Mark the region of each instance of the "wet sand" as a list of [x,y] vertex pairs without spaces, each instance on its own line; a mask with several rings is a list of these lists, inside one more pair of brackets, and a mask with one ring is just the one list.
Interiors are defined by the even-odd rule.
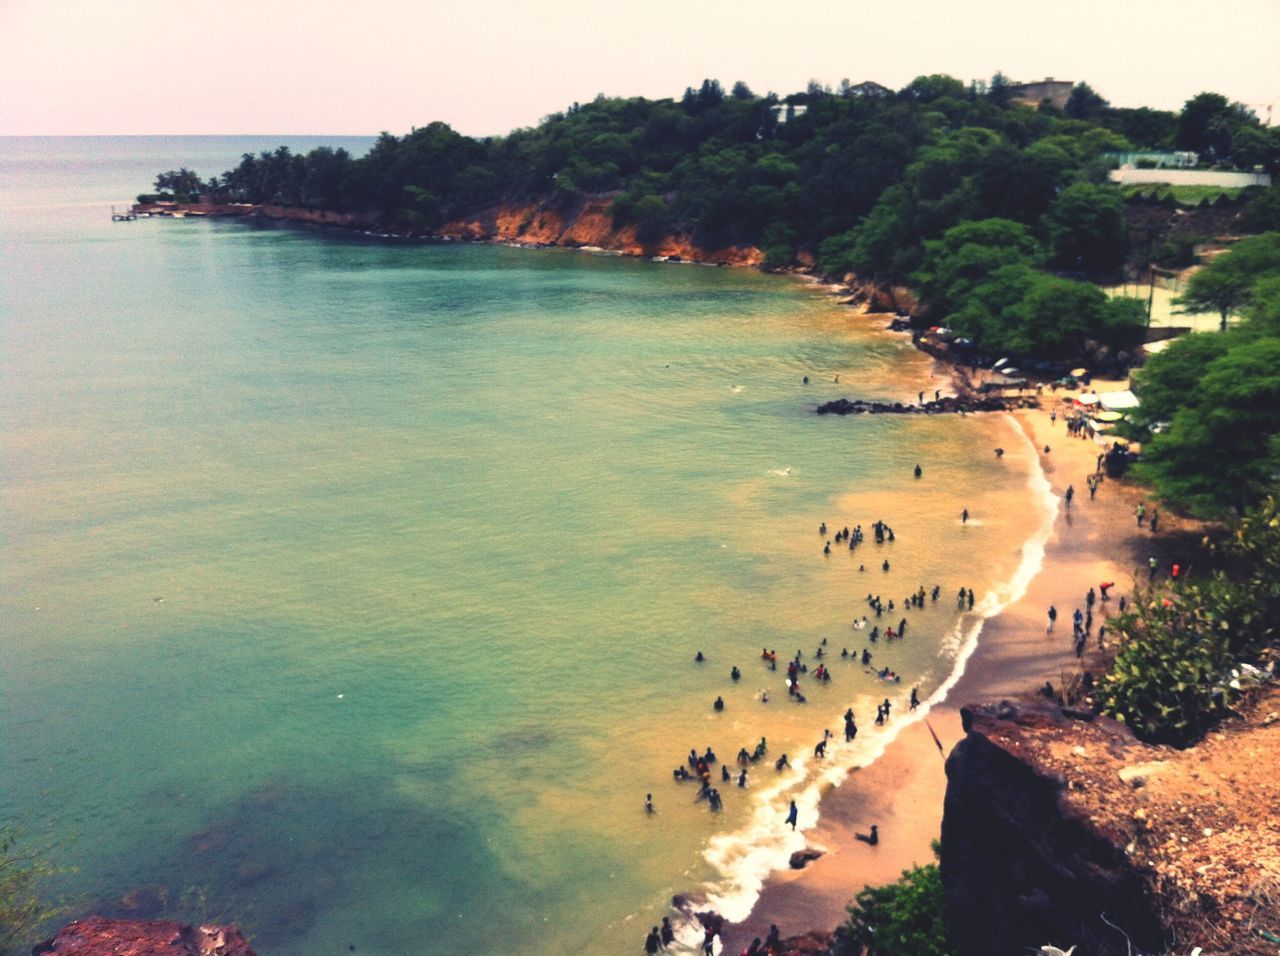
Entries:
[[[812,930],[830,930],[846,919],[848,906],[861,887],[894,881],[904,869],[933,860],[931,845],[939,836],[946,782],[943,757],[929,730],[931,726],[947,753],[962,735],[959,710],[962,705],[1033,695],[1048,679],[1055,688],[1080,675],[1083,667],[1074,654],[1071,618],[1075,607],[1085,610],[1085,592],[1103,581],[1115,581],[1110,603],[1095,605],[1094,630],[1083,664],[1099,672],[1097,625],[1132,587],[1136,570],[1145,581],[1147,556],[1152,553],[1151,532],[1137,527],[1134,511],[1145,492],[1129,482],[1102,480],[1095,500],[1090,500],[1086,480],[1103,448],[1092,440],[1068,437],[1062,414],[1051,423],[1049,411],[1073,391],[1043,397],[1042,409],[1013,413],[1040,453],[1041,465],[1054,493],[1061,498],[1070,484],[1076,491],[1070,510],[1061,502],[1041,569],[1022,598],[986,622],[962,677],[945,701],[933,707],[926,720],[906,728],[873,765],[851,772],[843,784],[823,795],[818,825],[806,833],[808,846],[825,854],[802,870],[773,874],[748,920],[725,929],[725,953],[737,953],[776,922],[784,937]],[[853,838],[878,823],[881,843],[873,848]],[[1058,618],[1052,634],[1046,634],[1047,608],[1057,606]],[[1124,387],[1124,383],[1093,383],[1098,391]]]

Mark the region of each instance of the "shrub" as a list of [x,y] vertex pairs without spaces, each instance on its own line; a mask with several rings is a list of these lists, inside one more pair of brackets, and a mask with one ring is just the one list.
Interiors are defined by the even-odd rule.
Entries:
[[43,884],[52,876],[59,872],[38,852],[21,845],[19,829],[10,824],[0,824],[0,954],[23,951],[34,942],[38,930],[46,923],[66,913],[66,908],[49,904],[42,896]]
[[[898,882],[878,887],[866,887],[855,897],[855,905],[850,908],[850,920],[836,928],[833,952],[837,956],[858,956],[862,954],[883,954],[895,956],[945,956],[948,949],[942,917],[943,889],[938,864],[933,863],[906,870]],[[934,851],[936,857],[939,847],[935,840]]]

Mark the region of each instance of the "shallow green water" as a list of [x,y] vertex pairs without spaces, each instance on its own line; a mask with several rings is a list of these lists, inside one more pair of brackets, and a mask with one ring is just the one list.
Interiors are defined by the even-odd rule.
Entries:
[[[110,224],[107,209],[183,149],[230,166],[244,145],[235,140],[3,141],[0,427],[0,811],[26,816],[36,833],[70,838],[66,889],[87,907],[121,912],[120,897],[141,886],[163,900],[144,914],[237,919],[265,953],[610,952],[634,949],[673,893],[700,889],[741,906],[766,859],[784,858],[790,837],[767,831],[775,806],[816,779],[811,768],[785,781],[760,764],[747,791],[724,785],[726,811],[715,817],[669,774],[693,745],[729,757],[767,733],[773,753],[806,751],[851,703],[868,733],[836,759],[853,764],[875,751],[874,701],[919,683],[926,698],[950,674],[961,643],[953,597],[960,583],[985,592],[1016,573],[1036,517],[1000,507],[1025,491],[1031,459],[1003,419],[818,418],[813,404],[838,395],[903,398],[941,385],[910,347],[801,284],[748,272],[502,248],[387,244],[346,236],[188,220]],[[758,658],[762,644],[787,655],[865,643],[848,626],[871,590],[895,599],[936,580],[945,596],[913,616],[909,640],[873,649],[908,682],[888,687],[845,660],[798,707]],[[822,556],[817,522],[869,525],[881,516],[896,528],[894,544]],[[642,814],[644,793],[653,791],[659,814]],[[998,469],[988,449],[1011,448]]]

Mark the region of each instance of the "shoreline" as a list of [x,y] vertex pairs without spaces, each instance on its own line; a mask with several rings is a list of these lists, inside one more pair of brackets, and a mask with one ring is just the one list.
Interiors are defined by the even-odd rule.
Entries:
[[[897,880],[904,869],[934,861],[931,843],[939,837],[946,782],[944,756],[962,737],[959,710],[966,704],[1032,696],[1048,679],[1056,689],[1081,671],[1070,638],[1070,612],[1101,581],[1116,581],[1115,595],[1127,594],[1150,541],[1150,531],[1138,529],[1131,515],[1144,490],[1121,482],[1103,480],[1095,500],[1089,500],[1084,477],[1093,472],[1099,447],[1092,440],[1068,437],[1062,417],[1051,423],[1049,411],[1077,393],[1073,390],[1044,397],[1039,407],[1010,413],[1037,452],[1041,474],[1059,503],[1037,572],[1026,583],[1025,592],[982,623],[973,651],[962,663],[953,687],[922,718],[903,728],[872,763],[854,770],[820,796],[818,823],[805,832],[806,846],[824,854],[801,870],[776,870],[770,874],[747,919],[724,927],[724,953],[737,952],[777,923],[784,938],[816,930],[828,932],[847,918],[847,907],[864,885],[881,885]],[[881,828],[881,842],[873,848],[854,840],[854,833],[866,831],[873,822]],[[1092,638],[1082,664],[1096,673],[1102,653]],[[1048,605],[1058,606],[1061,619],[1050,636],[1044,632]],[[1078,488],[1070,511],[1060,503],[1069,484]],[[1109,608],[1103,604],[1098,617],[1104,622]]]

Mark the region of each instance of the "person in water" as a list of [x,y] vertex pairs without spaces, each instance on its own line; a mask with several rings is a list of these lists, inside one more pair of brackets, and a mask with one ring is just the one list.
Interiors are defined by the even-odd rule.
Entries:
[[921,466],[917,463],[914,469],[914,477],[918,479],[922,477],[922,470]]
[[731,670],[731,679],[736,682],[741,679],[741,673],[735,664]]
[[878,826],[873,824],[870,828],[870,833],[865,835],[860,833],[855,833],[855,838],[872,846],[877,845],[879,841],[878,834]]
[[911,691],[909,708],[912,712],[919,707],[918,687],[913,687]]
[[695,661],[700,663],[706,661],[702,651],[698,650],[695,656]]
[[796,825],[798,821],[798,809],[794,800],[791,799],[788,813],[784,825],[790,824],[794,832]]
[[716,712],[720,712],[724,710],[725,705],[722,696],[717,696],[717,697],[713,705],[713,707]]
[[664,948],[670,945],[674,942],[675,938],[674,930],[669,917],[664,917],[660,931],[661,941]]
[[791,767],[786,754],[784,752],[775,763],[775,770],[780,772],[784,769],[790,769]]
[[651,956],[658,953],[662,946],[660,933],[658,927],[654,926],[646,937],[644,943],[644,947],[645,953]]
[[656,812],[653,804],[651,792],[646,794],[644,807],[647,814],[652,815]]

